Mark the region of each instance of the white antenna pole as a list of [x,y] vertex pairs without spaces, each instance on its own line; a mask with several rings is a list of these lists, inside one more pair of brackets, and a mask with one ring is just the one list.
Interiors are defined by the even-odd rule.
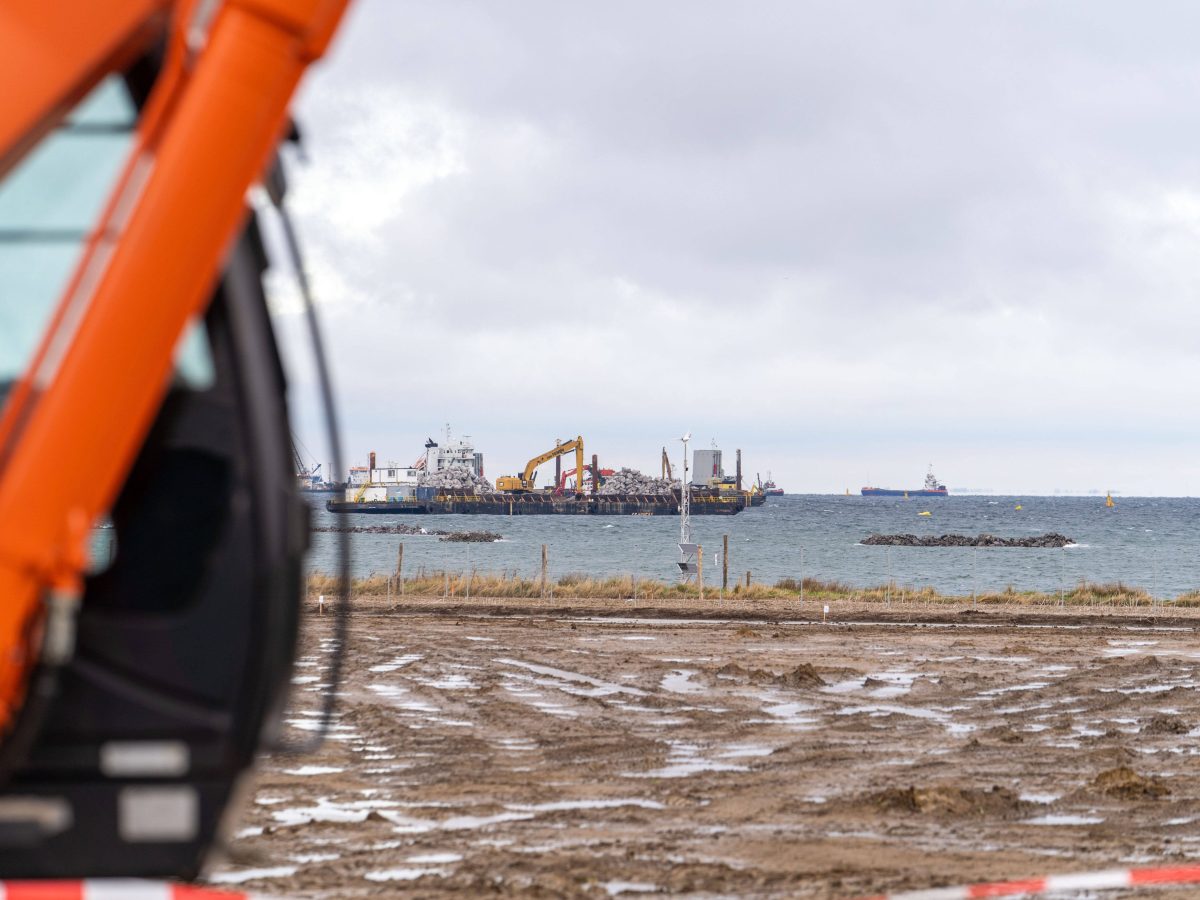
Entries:
[[688,544],[692,542],[692,531],[690,523],[690,492],[688,454],[688,442],[690,438],[690,432],[681,438],[683,446],[683,471],[681,485],[680,508],[680,544]]
[[690,520],[690,493],[688,455],[688,442],[691,437],[690,431],[680,438],[683,445],[683,464],[679,506],[680,512],[680,535],[679,548],[680,552],[679,567],[682,580],[687,583],[698,570],[697,557],[697,547],[693,542]]

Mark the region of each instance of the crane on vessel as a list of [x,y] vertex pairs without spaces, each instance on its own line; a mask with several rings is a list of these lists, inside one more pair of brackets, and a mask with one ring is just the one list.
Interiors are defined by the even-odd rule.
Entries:
[[[536,470],[541,464],[574,451],[576,458],[576,472],[584,470],[584,444],[582,436],[577,436],[575,439],[558,444],[553,448],[530,459],[522,473],[517,476],[501,476],[497,479],[496,486],[499,491],[507,493],[529,493],[535,489]],[[582,483],[577,486],[577,494],[582,491]]]

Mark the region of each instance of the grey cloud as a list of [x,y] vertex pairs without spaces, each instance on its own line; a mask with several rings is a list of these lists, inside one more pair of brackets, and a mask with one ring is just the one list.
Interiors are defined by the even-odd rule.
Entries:
[[[775,473],[798,487],[841,486],[837,461],[804,458],[805,431],[861,436],[864,422],[928,422],[948,454],[1002,434],[1082,435],[1106,417],[1162,437],[1157,453],[1182,460],[1196,431],[1175,424],[1200,368],[1192,355],[1200,207],[1197,170],[1199,64],[1192,44],[1200,11],[1181,3],[1133,8],[1117,3],[799,3],[438,4],[361,0],[346,32],[299,102],[315,161],[295,179],[314,261],[340,279],[329,322],[341,358],[353,444],[389,440],[407,447],[452,412],[483,441],[489,429],[514,466],[536,437],[518,438],[497,397],[527,396],[528,431],[563,424],[628,447],[630,420],[671,435],[680,425],[760,439]],[[969,481],[1022,486],[1049,475],[996,450],[994,478],[971,475]],[[389,404],[371,394],[390,376],[407,385],[405,423],[383,419]],[[917,450],[885,436],[870,451],[885,459]],[[1146,479],[1127,435],[1129,479]],[[406,352],[390,369],[376,362],[402,341]],[[695,356],[685,364],[672,357],[675,343]],[[646,434],[651,453],[663,438]]]

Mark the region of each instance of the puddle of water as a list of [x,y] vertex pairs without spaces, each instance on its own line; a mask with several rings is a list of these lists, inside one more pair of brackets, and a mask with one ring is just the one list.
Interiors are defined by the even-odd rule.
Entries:
[[399,805],[395,802],[370,800],[335,803],[319,797],[314,807],[292,807],[277,811],[272,813],[272,819],[286,826],[306,825],[315,822],[346,823],[359,823],[365,821],[371,811],[393,808]]
[[534,817],[532,813],[518,812],[506,812],[487,816],[459,816],[444,820],[435,826],[441,830],[449,831],[470,830],[496,824],[507,822],[528,820]]
[[658,639],[654,636],[640,635],[630,635],[621,637],[621,640],[628,641],[654,641]]
[[706,691],[706,687],[691,681],[692,677],[697,674],[696,670],[681,669],[673,671],[663,677],[661,684],[662,689],[670,692],[686,694],[693,693],[702,693]]
[[1103,817],[1065,814],[1050,814],[1023,820],[1020,824],[1057,826],[1066,825],[1083,825],[1098,824],[1104,821]]
[[764,707],[763,712],[776,719],[783,720],[785,724],[792,726],[805,726],[818,724],[819,718],[799,714],[813,710],[817,708],[811,704],[799,702],[790,702]]
[[740,772],[749,771],[747,766],[720,762],[703,758],[700,754],[700,748],[696,745],[677,742],[669,742],[670,750],[665,766],[658,769],[642,772],[628,772],[622,773],[624,777],[639,778],[680,778],[703,772]]
[[865,676],[859,678],[840,681],[826,686],[820,689],[822,693],[839,694],[852,692],[863,687],[865,680]]
[[1015,685],[992,689],[980,692],[978,696],[995,696],[1013,692],[1027,691],[1040,689],[1049,686],[1049,682],[1031,682],[1025,684]]
[[939,721],[946,721],[947,715],[931,709],[884,704],[874,704],[848,707],[844,707],[836,711],[836,715],[842,716],[866,713],[872,716],[886,716],[892,714]]
[[306,854],[295,854],[288,857],[288,859],[294,862],[304,864],[334,861],[340,858],[342,854],[334,853],[310,853]]
[[603,886],[609,896],[616,896],[623,893],[648,893],[657,892],[659,889],[657,885],[648,883],[616,880],[603,883]]
[[463,858],[461,854],[449,852],[442,853],[430,853],[417,855],[408,857],[407,862],[417,864],[446,864],[461,861]]
[[600,799],[565,801],[557,801],[531,805],[517,804],[506,805],[506,809],[517,811],[542,812],[588,810],[597,809],[611,809],[630,806],[653,810],[662,810],[666,807],[660,802],[637,798],[616,798],[614,799]]
[[418,682],[424,686],[442,690],[474,690],[479,687],[466,676],[452,673],[435,680],[418,680]]
[[408,654],[403,656],[397,657],[387,663],[374,666],[369,668],[369,671],[375,673],[386,673],[395,671],[414,662],[418,661],[424,657],[418,654]]
[[[590,685],[595,691],[576,691],[584,696],[595,697],[618,693],[630,694],[636,696],[645,696],[645,692],[635,688],[614,684],[574,672],[506,658],[500,658],[493,661],[501,664],[520,668],[564,682]],[[538,683],[571,692],[568,686],[560,683],[539,681]]]
[[1043,804],[1050,804],[1061,798],[1061,795],[1052,793],[1022,793],[1018,796],[1021,801]]
[[375,882],[402,881],[412,881],[427,875],[444,876],[444,872],[436,869],[416,868],[395,868],[384,870],[378,870],[365,873],[363,877],[367,880]]
[[236,884],[256,879],[262,879],[286,877],[293,875],[297,870],[298,866],[280,866],[273,867],[217,872],[208,877],[208,881],[219,884]]
[[344,769],[339,767],[335,767],[311,765],[307,765],[294,769],[288,769],[282,770],[284,774],[299,776],[312,776],[343,773]]
[[775,748],[769,746],[752,744],[730,744],[721,752],[717,754],[718,758],[763,757],[773,753]]

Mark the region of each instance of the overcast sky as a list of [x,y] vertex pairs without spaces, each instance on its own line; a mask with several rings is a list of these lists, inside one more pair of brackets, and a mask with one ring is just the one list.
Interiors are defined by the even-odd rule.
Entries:
[[[582,434],[603,465],[657,470],[663,444],[677,457],[681,432],[745,454],[746,468],[799,493],[919,486],[929,462],[952,490],[1200,495],[1197,337],[1200,332],[1200,8],[1191,3],[1033,2],[485,3],[358,0],[332,52],[303,86],[297,108],[310,161],[292,170],[292,195],[331,344],[348,454],[411,462],[445,423],[473,437],[491,476],[514,471],[556,439]],[[327,455],[297,371],[297,434],[319,460]],[[287,329],[292,307],[285,277],[272,285]]]

